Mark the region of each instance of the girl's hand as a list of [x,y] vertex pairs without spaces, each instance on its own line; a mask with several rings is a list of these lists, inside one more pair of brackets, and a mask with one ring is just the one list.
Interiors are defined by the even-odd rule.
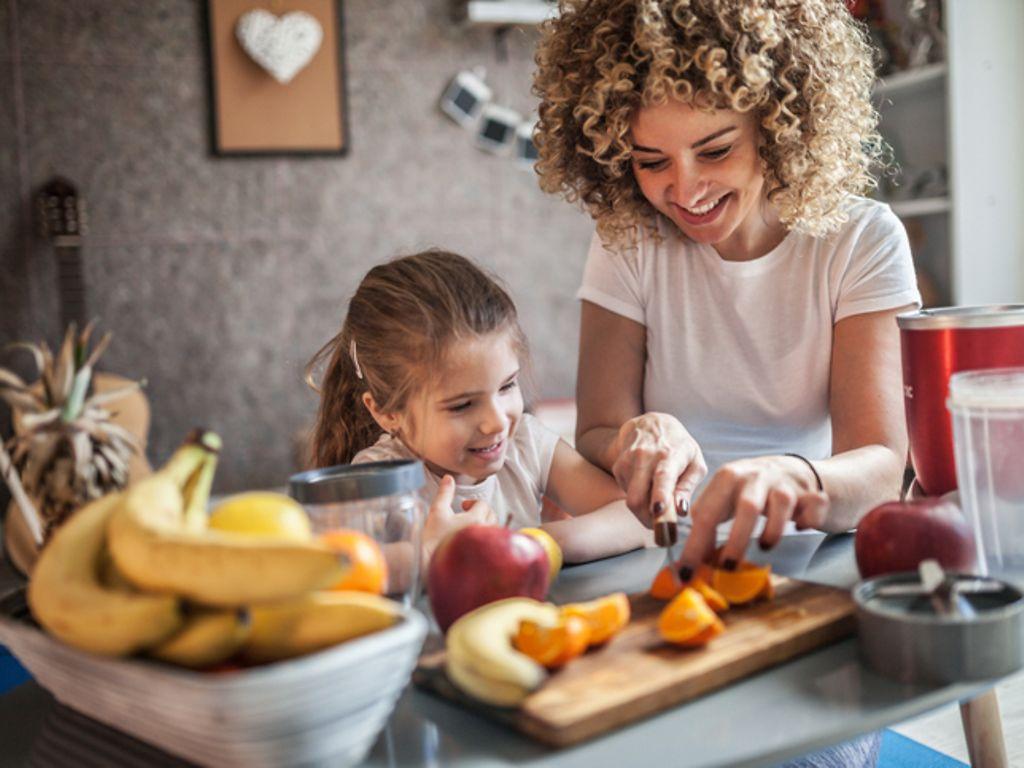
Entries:
[[688,502],[695,488],[708,471],[700,447],[676,417],[661,413],[647,413],[624,422],[620,429],[613,445],[617,457],[612,466],[612,473],[619,485],[626,493],[626,502],[633,514],[648,528],[667,509],[675,507],[679,514],[683,514],[684,502]]
[[498,524],[497,516],[487,503],[482,501],[473,502],[469,501],[463,502],[464,512],[456,514],[451,506],[454,499],[455,485],[454,479],[449,475],[445,475],[440,482],[437,493],[428,510],[424,524],[422,536],[423,563],[425,568],[440,541],[451,532],[468,525],[477,524]]
[[810,469],[800,459],[784,456],[765,456],[731,462],[722,466],[711,479],[691,508],[692,528],[686,541],[681,558],[684,564],[694,567],[708,560],[715,547],[717,525],[733,517],[733,524],[729,537],[721,553],[720,561],[723,565],[740,562],[759,517],[763,515],[768,519],[758,542],[762,549],[770,549],[778,543],[787,522],[793,519],[798,529],[819,528],[824,524],[829,510],[829,498],[826,493],[817,490],[817,481]]

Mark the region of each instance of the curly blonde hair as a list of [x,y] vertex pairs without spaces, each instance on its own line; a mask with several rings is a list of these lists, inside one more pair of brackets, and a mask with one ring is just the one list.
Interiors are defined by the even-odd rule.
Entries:
[[843,199],[876,186],[871,167],[881,161],[883,144],[877,129],[878,115],[869,98],[873,79],[872,52],[865,29],[851,17],[841,0],[561,0],[559,16],[546,23],[537,53],[534,92],[541,100],[535,141],[539,152],[537,167],[542,189],[581,204],[596,221],[599,235],[607,245],[634,243],[638,225],[654,226],[658,214],[643,195],[632,173],[630,121],[638,107],[663,104],[672,96],[697,108],[754,111],[759,125],[759,149],[768,197],[785,226],[819,236],[834,230],[845,220]]

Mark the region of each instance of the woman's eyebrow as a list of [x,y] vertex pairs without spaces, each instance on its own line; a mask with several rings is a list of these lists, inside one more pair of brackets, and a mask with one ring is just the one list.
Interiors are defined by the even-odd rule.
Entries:
[[[737,126],[730,126],[719,130],[699,140],[691,145],[691,149],[696,149],[732,131],[737,130]],[[634,152],[643,152],[657,154],[661,154],[663,151],[657,148],[634,144],[632,148]]]
[[699,140],[691,145],[691,149],[695,149],[708,143],[728,133],[737,129],[737,126],[729,126],[713,133]]

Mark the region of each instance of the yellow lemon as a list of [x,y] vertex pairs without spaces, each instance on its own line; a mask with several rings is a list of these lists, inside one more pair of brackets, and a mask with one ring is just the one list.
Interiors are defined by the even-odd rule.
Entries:
[[550,576],[549,583],[553,583],[561,569],[563,562],[563,555],[560,547],[550,534],[539,528],[522,528],[518,532],[529,536],[539,542],[548,555]]
[[231,496],[216,506],[211,512],[208,524],[211,529],[252,535],[267,536],[294,541],[305,542],[313,539],[310,521],[302,505],[290,497],[280,493],[265,491],[254,491]]

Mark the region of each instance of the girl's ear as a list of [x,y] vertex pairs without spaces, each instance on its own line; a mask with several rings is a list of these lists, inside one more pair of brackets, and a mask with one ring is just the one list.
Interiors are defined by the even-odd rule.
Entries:
[[365,406],[377,424],[387,433],[393,434],[399,431],[400,423],[401,420],[399,414],[393,413],[384,413],[379,410],[373,397],[369,392],[362,393],[362,401]]

